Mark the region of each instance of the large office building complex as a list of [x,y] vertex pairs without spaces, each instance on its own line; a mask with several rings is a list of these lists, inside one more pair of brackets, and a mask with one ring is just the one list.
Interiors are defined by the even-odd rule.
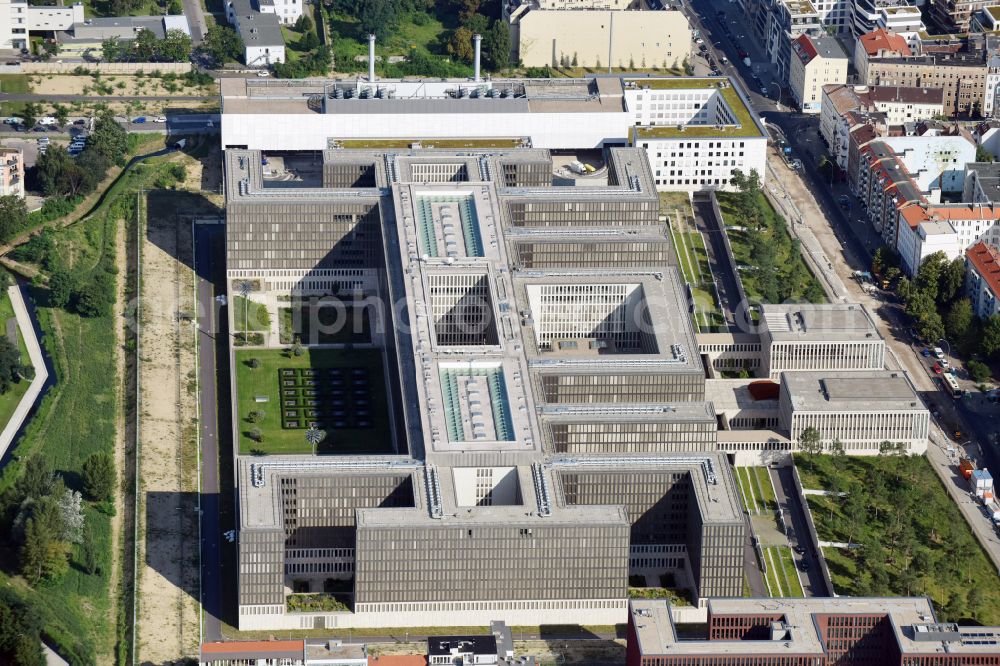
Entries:
[[[275,311],[291,299],[335,295],[343,311],[364,312],[369,329],[361,343],[307,339],[309,365],[294,367],[271,338],[254,350],[234,350],[234,439],[244,442],[242,405],[280,412],[280,423],[253,439],[236,462],[239,490],[239,624],[241,629],[471,625],[499,619],[514,624],[615,624],[625,616],[628,575],[671,574],[698,599],[741,594],[746,527],[726,455],[714,452],[715,412],[704,402],[705,379],[678,272],[672,265],[650,164],[638,148],[610,148],[605,187],[553,187],[549,152],[537,149],[332,149],[300,156],[231,148],[226,152],[227,270],[230,286],[251,284],[250,298]],[[308,428],[328,431],[318,455],[252,455],[272,441]],[[347,606],[303,610],[296,595],[338,589]],[[238,380],[250,361],[271,353],[279,368],[250,383]]]
[[755,171],[765,179],[767,132],[743,91],[728,77],[709,78],[600,76],[585,79],[393,80],[283,81],[235,78],[222,80],[222,147],[280,151],[316,151],[325,149],[330,138],[346,149],[374,138],[399,140],[400,145],[417,144],[442,148],[488,138],[518,139],[524,145],[553,150],[578,150],[630,145],[645,148],[655,189],[685,191],[730,189],[733,170]]
[[782,304],[774,305],[766,304],[762,306],[761,328],[764,374],[776,379],[781,373],[791,371],[882,370],[884,366],[885,345],[871,316],[864,307],[856,304]]
[[839,598],[777,599],[711,599],[708,604],[707,634],[702,638],[679,637],[670,603],[660,600],[635,600],[629,604],[627,666],[822,666],[951,666],[959,664],[1000,665],[1000,627],[963,626],[938,622],[928,598]]

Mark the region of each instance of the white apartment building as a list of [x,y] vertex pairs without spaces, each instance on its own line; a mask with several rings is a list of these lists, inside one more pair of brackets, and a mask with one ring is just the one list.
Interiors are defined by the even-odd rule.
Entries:
[[779,401],[780,424],[793,442],[799,442],[806,428],[816,428],[825,447],[839,440],[849,455],[869,455],[877,453],[881,442],[904,443],[909,454],[921,454],[926,450],[929,433],[930,414],[909,382],[902,373],[883,371],[866,372],[787,372],[782,374]]
[[966,292],[973,306],[973,310],[980,319],[985,319],[1000,314],[1000,251],[994,246],[984,242],[978,242],[966,252]]
[[820,113],[824,86],[845,83],[847,78],[848,58],[835,38],[827,35],[813,35],[803,34],[793,40],[789,74],[789,84],[792,94],[803,113]]
[[24,183],[25,177],[23,153],[20,149],[0,148],[0,196],[16,196],[23,199],[25,195]]
[[876,28],[898,35],[904,38],[911,51],[918,52],[920,43],[920,33],[925,31],[920,10],[917,6],[901,5],[900,6],[886,7],[879,8]]
[[[901,258],[904,270],[909,275],[915,275],[925,258],[937,252],[943,252],[950,262],[962,254],[958,235],[950,222],[933,220],[921,220],[912,226],[908,223],[905,209],[901,215],[897,232],[897,251]],[[914,214],[920,218],[920,207],[914,207]]]
[[776,379],[782,372],[801,371],[862,371],[883,370],[885,361],[885,345],[870,314],[859,304],[837,304],[816,305],[802,304],[763,305],[761,311],[761,341],[763,361],[762,374]]
[[[733,170],[755,171],[765,179],[767,132],[743,92],[726,77],[713,78],[600,76],[586,79],[520,80],[413,80],[301,81],[277,88],[272,81],[222,79],[222,145],[274,151],[323,149],[328,139],[413,138],[432,145],[434,139],[513,137],[527,139],[533,147],[553,149],[589,149],[626,144],[645,148],[658,190],[689,191],[728,189]],[[321,98],[320,104],[310,103],[309,96]]]
[[[267,67],[274,64],[286,62],[284,39],[280,25],[289,21],[284,21],[283,14],[276,12],[272,0],[261,0],[257,3],[246,0],[227,0],[226,5],[227,20],[241,36],[244,42],[244,62],[251,67]],[[298,15],[301,15],[301,0],[289,0],[299,4]],[[270,7],[271,11],[265,11],[265,7]]]
[[84,22],[84,6],[80,2],[69,6],[43,6],[29,5],[26,0],[0,0],[0,49],[13,49],[18,50],[27,48],[31,32],[68,30],[75,23]]

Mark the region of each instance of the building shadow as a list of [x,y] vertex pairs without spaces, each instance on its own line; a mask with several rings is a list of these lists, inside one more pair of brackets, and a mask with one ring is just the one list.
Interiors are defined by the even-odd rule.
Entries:
[[144,494],[145,516],[145,564],[157,572],[170,583],[198,602],[199,576],[199,494],[195,492],[174,492],[152,491]]
[[[190,228],[192,221],[201,218],[218,218],[223,214],[220,208],[200,193],[180,190],[151,190],[146,193],[146,207],[147,213],[146,240],[188,268],[194,269],[193,250]],[[149,224],[154,220],[159,221],[168,220],[169,224]],[[198,276],[209,280],[211,276]]]

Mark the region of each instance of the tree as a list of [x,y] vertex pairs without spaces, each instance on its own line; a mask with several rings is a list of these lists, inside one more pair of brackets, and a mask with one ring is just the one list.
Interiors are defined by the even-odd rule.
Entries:
[[104,40],[101,45],[102,60],[105,62],[116,62],[122,58],[124,51],[122,44],[117,37],[111,37]]
[[181,0],[169,0],[167,11],[168,15],[179,15],[183,14],[183,6]]
[[973,325],[974,319],[974,315],[970,301],[966,298],[962,298],[953,303],[947,315],[945,322],[945,326],[948,337],[953,340],[961,342],[965,340]]
[[61,496],[57,498],[62,527],[59,537],[61,540],[73,543],[81,543],[83,539],[83,533],[85,522],[82,504],[82,497],[79,492],[66,488]]
[[217,65],[222,65],[228,62],[234,62],[241,61],[244,55],[244,43],[240,36],[233,28],[216,24],[208,28],[201,47],[202,51],[214,60]]
[[361,3],[357,15],[361,30],[365,33],[375,34],[379,41],[384,41],[394,33],[398,26],[398,19],[395,2],[391,0],[366,0]]
[[463,26],[456,29],[453,33],[448,45],[448,52],[456,58],[466,62],[471,62],[474,57],[474,49],[472,43],[473,34],[467,27]]
[[579,66],[578,56],[577,52],[574,52],[571,64],[574,68]]
[[0,591],[0,663],[16,664],[20,666],[42,666],[46,663],[42,648],[41,635],[41,622],[34,608],[21,601],[13,590],[3,587]]
[[87,139],[86,148],[94,150],[110,162],[121,166],[125,165],[128,148],[127,132],[118,124],[110,110],[105,109],[96,118],[93,131]]
[[294,356],[299,357],[303,355],[304,351],[303,345],[301,343],[299,336],[296,335],[294,339],[291,351]]
[[67,108],[60,104],[53,104],[53,116],[59,126],[64,126],[68,122],[69,112]]
[[319,46],[319,41],[317,36],[314,32],[306,32],[298,42],[298,48],[303,51],[311,51]]
[[113,290],[109,289],[107,285],[98,281],[93,281],[85,284],[76,294],[75,308],[78,314],[90,318],[110,316],[114,298]]
[[46,456],[36,453],[26,460],[22,474],[15,483],[14,491],[19,501],[27,498],[38,498],[46,496],[51,492],[55,477],[50,459]]
[[81,563],[86,572],[91,575],[99,573],[102,569],[102,554],[94,540],[94,529],[89,529],[84,531],[80,552]]
[[69,303],[75,288],[75,282],[69,272],[64,269],[59,269],[51,274],[48,283],[49,290],[48,295],[48,301],[51,306],[65,309]]
[[32,514],[24,521],[24,534],[20,554],[21,572],[30,583],[36,584],[43,579],[58,579],[68,570],[68,545],[59,539],[60,527],[58,509],[49,497],[46,501],[36,502]]
[[97,452],[90,455],[84,462],[82,469],[83,488],[88,498],[97,501],[108,501],[112,499],[116,483],[116,473],[113,460],[109,454],[102,452]]
[[248,421],[252,423],[259,423],[263,420],[264,416],[264,412],[259,410],[251,410],[248,415]]
[[303,33],[312,31],[313,27],[313,23],[310,17],[306,14],[302,14],[297,20],[293,28],[298,32]]
[[23,367],[19,349],[5,337],[0,337],[0,394],[7,392],[13,384],[19,382],[22,375]]
[[1000,315],[992,315],[983,324],[980,342],[981,349],[984,354],[991,357],[1000,357]]
[[159,44],[155,34],[148,30],[140,30],[131,44],[132,60],[138,62],[153,62],[156,56]]
[[801,451],[811,457],[823,452],[823,447],[821,438],[821,434],[815,427],[808,427],[802,431],[799,437],[799,447]]
[[984,383],[990,379],[991,375],[990,367],[984,363],[973,359],[970,359],[965,365],[972,379],[977,383]]
[[951,302],[959,292],[964,284],[966,271],[964,258],[958,257],[949,263],[942,269],[938,289],[938,303],[944,303]]
[[98,151],[91,149],[85,149],[76,157],[76,166],[83,176],[81,183],[81,187],[80,194],[86,194],[94,191],[105,177],[110,167],[110,160]]
[[27,212],[24,200],[17,196],[13,195],[9,195],[0,197],[0,242],[6,243],[12,239],[23,230],[27,223]]
[[263,433],[259,427],[254,427],[247,434],[249,438],[259,443],[263,442],[264,438]]
[[24,121],[24,124],[27,129],[30,129],[36,125],[38,116],[41,115],[41,107],[36,103],[31,102],[24,105],[20,114]]
[[947,257],[943,251],[939,251],[931,254],[923,260],[913,281],[915,288],[919,291],[923,292],[934,302],[938,302],[939,289],[941,281],[941,277],[947,266]]
[[[484,37],[484,47],[487,65],[493,70],[498,70],[508,67],[510,63],[510,55],[512,46],[509,27],[506,21],[499,19],[493,22]],[[574,52],[571,62],[572,66],[577,66],[577,57]]]
[[172,29],[166,32],[164,39],[159,41],[156,45],[155,53],[157,60],[168,62],[184,62],[190,59],[192,48],[192,38],[182,30]]
[[253,357],[248,360],[248,364],[250,368],[255,369],[259,368],[261,365],[259,358]]
[[976,149],[976,153],[975,162],[994,162],[994,157],[990,151],[986,150],[983,146],[979,145]]

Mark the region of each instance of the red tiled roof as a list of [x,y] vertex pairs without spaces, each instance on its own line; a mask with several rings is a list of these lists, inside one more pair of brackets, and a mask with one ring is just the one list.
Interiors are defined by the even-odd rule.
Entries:
[[969,261],[995,295],[1000,295],[1000,252],[995,248],[981,241],[967,250],[966,255]]
[[202,654],[215,654],[237,652],[252,652],[257,653],[264,657],[270,652],[288,652],[293,651],[304,652],[304,640],[275,640],[273,641],[238,641],[203,643],[201,647]]
[[903,55],[908,56],[912,54],[904,38],[899,35],[887,32],[885,29],[880,28],[861,36],[859,39],[868,56],[877,56],[879,51],[886,51],[897,52]]
[[802,34],[795,40],[798,47],[796,50],[799,57],[803,64],[809,63],[814,58],[817,56],[817,52],[808,35]]

